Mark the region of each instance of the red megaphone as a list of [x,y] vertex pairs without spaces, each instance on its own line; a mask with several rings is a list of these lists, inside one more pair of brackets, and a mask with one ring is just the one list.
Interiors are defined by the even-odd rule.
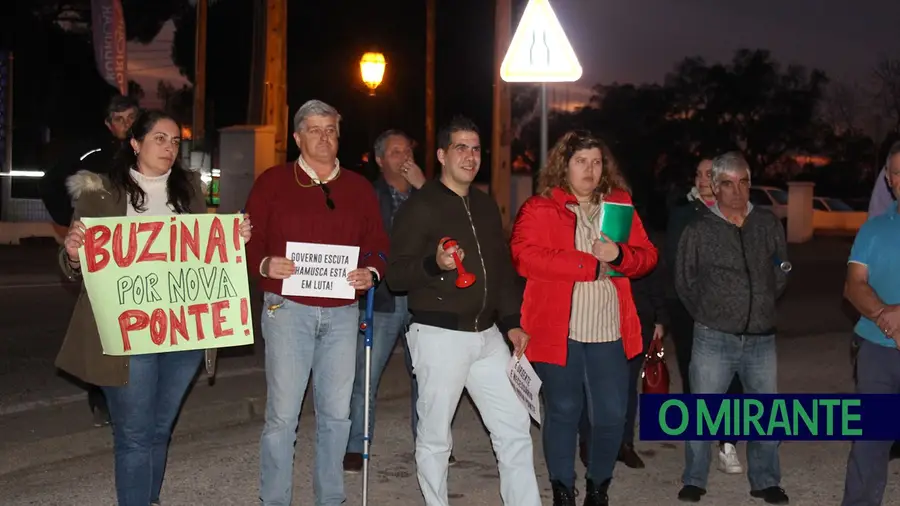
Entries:
[[[471,286],[476,280],[476,276],[473,274],[465,270],[457,253],[455,251],[452,256],[456,265],[458,275],[455,283],[458,288],[465,288]],[[458,245],[458,242],[448,237],[446,237],[441,240],[442,249],[447,250]]]

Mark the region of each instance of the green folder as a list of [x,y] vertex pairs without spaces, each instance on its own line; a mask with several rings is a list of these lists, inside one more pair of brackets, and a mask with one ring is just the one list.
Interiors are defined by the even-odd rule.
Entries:
[[[634,213],[634,207],[630,204],[607,202],[602,202],[601,213],[601,219],[599,225],[599,230],[615,242],[620,243],[627,243],[629,239],[631,230]],[[621,277],[622,274],[611,270],[607,274],[612,277]]]

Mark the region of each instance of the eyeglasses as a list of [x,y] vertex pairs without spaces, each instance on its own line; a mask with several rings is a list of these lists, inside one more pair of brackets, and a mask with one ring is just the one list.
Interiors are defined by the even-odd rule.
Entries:
[[335,210],[335,205],[333,201],[330,196],[330,188],[325,184],[317,184],[322,190],[324,194],[326,199],[325,203],[329,210]]
[[315,138],[321,138],[323,135],[328,138],[336,138],[338,133],[337,128],[331,126],[324,128],[316,127],[308,128],[305,130],[307,134]]

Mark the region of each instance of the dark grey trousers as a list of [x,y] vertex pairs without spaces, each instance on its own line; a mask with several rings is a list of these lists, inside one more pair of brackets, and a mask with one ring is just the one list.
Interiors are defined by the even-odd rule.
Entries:
[[[893,441],[855,441],[852,445],[847,466],[844,495],[841,506],[881,506],[888,474],[889,455]],[[857,392],[861,394],[900,394],[900,350],[881,346],[857,337],[859,344],[856,372]]]

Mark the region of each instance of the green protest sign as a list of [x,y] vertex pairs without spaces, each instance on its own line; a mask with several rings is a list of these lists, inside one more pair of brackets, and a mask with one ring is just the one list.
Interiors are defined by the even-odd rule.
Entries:
[[198,214],[158,217],[81,218],[86,227],[85,242],[79,253],[84,281],[91,303],[105,355],[132,355],[249,345],[254,342],[244,244],[239,231],[242,215]]

